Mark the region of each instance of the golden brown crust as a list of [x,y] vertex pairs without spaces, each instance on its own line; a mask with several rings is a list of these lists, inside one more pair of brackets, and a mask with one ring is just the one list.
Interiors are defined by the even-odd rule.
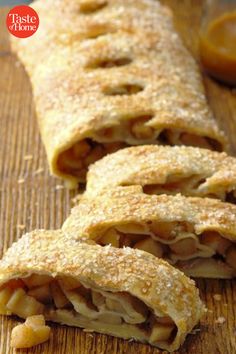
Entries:
[[[110,189],[118,186],[139,185],[143,187],[153,185],[160,186],[158,194],[163,193],[175,194],[179,192],[184,195],[201,196],[213,196],[225,200],[231,191],[236,191],[236,159],[223,153],[219,153],[204,149],[180,146],[171,147],[165,146],[147,145],[127,148],[107,156],[90,166],[87,178],[87,184],[86,193],[91,195],[99,193],[103,189]],[[191,182],[197,184],[192,186]],[[191,183],[188,189],[188,182]],[[175,185],[174,183],[180,181]]]
[[81,199],[79,205],[73,208],[70,215],[63,225],[63,230],[67,232],[71,232],[78,237],[82,235],[94,239],[110,227],[129,222],[146,223],[151,221],[160,222],[169,222],[176,221],[190,223],[194,228],[194,232],[198,235],[205,231],[214,230],[224,237],[234,241],[236,240],[236,206],[213,199],[208,198],[188,197],[180,195],[173,196],[167,195],[147,195],[143,193],[141,187],[136,186],[130,187],[118,187],[112,190],[104,192],[91,198],[85,195]]
[[[155,143],[163,138],[160,133],[164,131],[172,131],[172,144],[180,143],[174,134],[185,133],[210,138],[225,148],[225,138],[218,128],[207,105],[201,78],[196,64],[188,52],[174,29],[170,12],[156,1],[110,0],[98,10],[89,14],[79,11],[82,1],[48,0],[46,1],[36,1],[33,6],[37,11],[41,21],[39,30],[31,38],[22,40],[13,39],[13,48],[23,62],[31,78],[40,128],[52,172],[64,178],[75,182],[81,178],[63,170],[58,164],[61,154],[79,141],[88,138],[101,142],[107,141],[107,137],[100,137],[98,132],[112,126],[115,134],[109,141],[125,141],[128,145],[148,143]],[[149,117],[143,125],[153,132],[152,136],[145,140],[131,136],[127,128],[131,120],[141,116]],[[135,94],[111,95],[104,93],[107,89],[128,84],[141,86],[141,91]],[[93,68],[103,60],[119,60],[114,68]],[[54,18],[64,18],[55,26]]]
[[199,320],[204,310],[193,281],[189,279],[181,272],[175,269],[163,260],[158,259],[147,253],[129,248],[117,249],[108,246],[102,247],[98,245],[78,242],[75,238],[68,237],[60,231],[51,231],[38,230],[25,235],[7,251],[0,263],[0,284],[4,284],[11,279],[25,277],[33,273],[48,274],[54,276],[73,276],[95,288],[113,292],[125,291],[138,298],[158,314],[163,313],[169,315],[174,321],[178,328],[178,333],[173,343],[163,348],[170,350],[177,349],[187,334]]

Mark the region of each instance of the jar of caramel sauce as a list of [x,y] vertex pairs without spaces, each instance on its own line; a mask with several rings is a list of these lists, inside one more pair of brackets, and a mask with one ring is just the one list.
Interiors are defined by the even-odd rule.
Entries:
[[200,58],[203,66],[209,74],[219,80],[231,85],[236,86],[236,0],[221,1],[213,0],[208,0],[206,4],[205,14],[204,15],[202,28],[200,34]]

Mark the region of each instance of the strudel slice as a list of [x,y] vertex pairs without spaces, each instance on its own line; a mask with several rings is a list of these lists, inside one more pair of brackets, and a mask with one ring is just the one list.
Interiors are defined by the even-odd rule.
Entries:
[[143,342],[171,351],[177,349],[183,342],[186,336],[198,322],[204,312],[204,308],[194,283],[181,272],[162,260],[142,251],[128,248],[120,249],[108,246],[102,247],[93,243],[82,243],[73,238],[66,237],[61,231],[46,231],[40,230],[25,235],[7,251],[0,263],[0,313],[6,315],[13,314],[23,318],[42,315],[48,320],[71,326],[78,326],[86,329],[127,339],[133,339]]
[[80,201],[79,205],[74,208],[63,226],[63,230],[71,233],[79,239],[82,236],[93,240],[102,245],[110,244],[115,247],[130,247],[144,250],[156,256],[161,257],[182,270],[188,275],[196,277],[225,278],[233,278],[236,274],[236,206],[231,204],[222,202],[215,199],[206,198],[165,195],[148,195],[143,193],[140,185],[130,187],[118,187],[113,190],[104,192],[99,195],[90,197],[85,195]]
[[129,145],[152,144],[187,145],[203,147],[221,151],[226,147],[224,134],[219,130],[207,104],[199,70],[194,60],[183,44],[174,27],[171,12],[157,1],[151,0],[81,0],[75,1],[57,0],[56,5],[54,0],[37,0],[32,5],[38,13],[40,20],[39,30],[31,37],[25,40],[12,38],[12,47],[26,67],[31,79],[41,135],[46,149],[51,171],[55,174],[67,180],[70,186],[75,186],[78,181],[85,181],[88,166],[105,155]]
[[223,153],[214,152],[210,150],[183,146],[179,147],[160,146],[152,145],[146,145],[127,148],[107,156],[90,166],[87,178],[87,194],[96,194],[105,189],[110,189],[119,186],[128,186],[137,185],[142,186],[143,192],[147,194],[175,194],[179,193],[189,196],[212,197],[225,201],[236,203],[236,159]]

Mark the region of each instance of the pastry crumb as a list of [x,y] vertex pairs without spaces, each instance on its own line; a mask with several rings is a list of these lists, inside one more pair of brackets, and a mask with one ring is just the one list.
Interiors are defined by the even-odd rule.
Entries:
[[60,190],[66,188],[62,185],[56,185],[55,188],[55,190]]
[[45,170],[43,168],[39,168],[32,173],[35,175],[37,175],[43,172]]
[[219,317],[215,320],[216,325],[217,324],[224,324],[226,321],[225,317],[221,316]]
[[23,230],[26,228],[26,225],[22,224],[18,224],[17,227],[18,229]]
[[221,301],[222,297],[222,295],[220,294],[214,294],[213,296],[214,300],[219,301]]
[[26,181],[25,180],[24,178],[20,178],[19,180],[18,178],[18,184],[22,184]]
[[24,156],[24,160],[28,161],[26,160],[32,160],[33,159],[33,155],[26,155]]

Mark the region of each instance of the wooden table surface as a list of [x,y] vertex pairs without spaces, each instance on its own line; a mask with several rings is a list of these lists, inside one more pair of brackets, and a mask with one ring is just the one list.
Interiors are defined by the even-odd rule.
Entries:
[[[49,175],[44,149],[41,142],[37,125],[29,80],[22,66],[10,52],[7,32],[5,26],[5,19],[8,9],[0,8],[0,121],[1,134],[0,147],[0,172],[1,176],[0,193],[0,250],[1,254],[16,240],[24,233],[35,228],[59,228],[68,214],[71,206],[71,199],[75,193],[64,189],[61,181]],[[189,335],[183,347],[176,353],[181,354],[236,354],[236,281],[201,280],[196,282],[200,288],[202,298],[206,303],[209,310],[196,333]],[[52,325],[52,333],[50,341],[31,350],[19,351],[19,353],[60,354],[156,354],[162,352],[149,346],[97,334],[86,333],[82,330],[63,326]],[[236,92],[218,84],[209,78],[204,77],[208,98],[217,120],[228,136],[232,149],[232,154],[236,154]],[[174,11],[176,25],[189,49],[197,58],[197,35],[200,21],[203,2],[199,0],[167,0],[163,2],[169,5]],[[11,330],[19,321],[15,318],[6,318],[0,317],[0,354],[15,353],[10,348],[10,336]],[[217,300],[216,294],[222,294],[221,301]]]

